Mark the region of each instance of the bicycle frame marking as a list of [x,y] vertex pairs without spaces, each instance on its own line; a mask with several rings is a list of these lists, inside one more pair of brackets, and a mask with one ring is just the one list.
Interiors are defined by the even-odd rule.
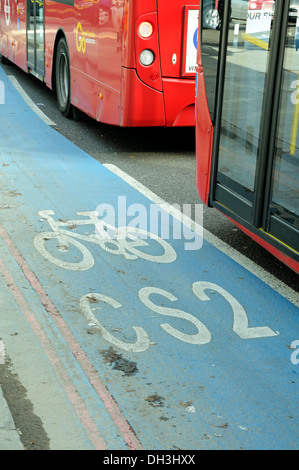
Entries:
[[[91,243],[99,246],[107,252],[116,255],[122,255],[125,259],[133,261],[139,258],[158,263],[171,263],[175,261],[177,257],[176,252],[170,244],[156,235],[135,227],[121,227],[117,228],[99,219],[97,211],[77,212],[78,216],[88,217],[86,219],[65,221],[55,221],[51,216],[56,214],[51,210],[39,211],[39,216],[46,220],[53,231],[39,233],[34,240],[35,247],[44,258],[62,268],[77,271],[85,271],[90,269],[95,265],[94,257],[81,241]],[[82,253],[82,260],[79,262],[68,262],[57,258],[50,253],[45,246],[47,240],[58,239],[58,251],[65,252],[69,250],[69,245],[73,245]],[[139,250],[139,248],[148,246],[148,238],[160,244],[164,252],[162,255],[153,255]],[[92,225],[96,228],[94,234],[85,235],[72,231],[76,226]]]

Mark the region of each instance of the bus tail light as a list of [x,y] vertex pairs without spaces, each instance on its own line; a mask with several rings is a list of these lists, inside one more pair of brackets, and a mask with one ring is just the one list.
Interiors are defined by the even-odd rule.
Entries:
[[141,23],[138,29],[139,35],[142,37],[140,38],[146,39],[151,37],[153,33],[153,27],[151,23],[146,21]]
[[143,66],[148,66],[152,65],[155,59],[155,55],[154,54],[151,50],[147,49],[146,49],[142,51],[139,58],[140,62]]
[[147,85],[159,91],[162,91],[162,79],[159,48],[158,25],[157,12],[149,12],[138,17],[138,18],[135,24],[135,42],[136,64],[136,68],[137,74],[140,80]]

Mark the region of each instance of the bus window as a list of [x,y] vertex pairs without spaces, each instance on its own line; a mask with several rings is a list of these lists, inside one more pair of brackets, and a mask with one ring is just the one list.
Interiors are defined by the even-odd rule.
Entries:
[[215,102],[218,67],[218,59],[220,43],[221,29],[221,18],[223,14],[223,6],[224,0],[203,0],[201,7],[201,59],[205,74],[206,94],[210,113],[212,121],[214,120],[215,108]]
[[270,34],[272,21],[272,8],[264,20],[260,20],[261,11],[251,8],[249,0],[233,0],[227,46],[225,79],[223,94],[223,105],[221,125],[218,170],[218,179],[228,178],[242,187],[242,194],[252,201],[255,182],[255,177],[260,135],[260,127],[265,80],[269,53]]
[[[282,219],[293,227],[299,229],[299,138],[298,134],[299,114],[299,49],[298,45],[299,29],[299,17],[294,17],[293,12],[290,8],[286,40],[279,108],[278,123],[275,142],[274,161],[274,167],[272,177],[272,184],[271,199],[269,211],[270,221],[270,226],[277,236],[277,221],[278,217]],[[297,249],[299,252],[299,240],[297,240]],[[293,0],[293,9],[296,6]],[[299,3],[297,1],[297,12]]]
[[[27,12],[28,17],[27,38],[27,58],[29,67],[33,70],[42,75],[44,74],[44,5],[44,0],[31,0],[27,2],[28,11]],[[18,22],[17,25],[18,28]]]

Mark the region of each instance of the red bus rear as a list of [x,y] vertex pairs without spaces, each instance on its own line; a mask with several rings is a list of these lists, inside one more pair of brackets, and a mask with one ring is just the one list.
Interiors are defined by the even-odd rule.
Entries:
[[56,91],[60,110],[66,116],[70,116],[75,106],[100,122],[121,126],[193,126],[195,122],[194,108],[196,52],[198,19],[198,0],[176,0],[172,2],[164,0],[18,0],[1,0],[0,5],[0,54],[26,71],[35,75]]

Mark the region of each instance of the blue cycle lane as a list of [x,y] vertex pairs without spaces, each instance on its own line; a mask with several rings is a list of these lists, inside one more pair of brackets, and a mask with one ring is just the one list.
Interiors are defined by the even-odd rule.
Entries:
[[[299,367],[293,359],[297,355],[289,348],[299,337],[297,298],[292,303],[207,241],[197,250],[187,250],[185,238],[164,240],[155,236],[137,241],[133,230],[125,241],[120,237],[107,242],[111,227],[95,226],[97,207],[106,217],[112,207],[116,216],[123,217],[123,210],[143,208],[148,215],[154,204],[142,194],[45,124],[27,106],[0,69],[0,79],[5,85],[5,104],[0,106],[1,140],[0,269],[5,288],[19,305],[18,315],[24,315],[55,372],[86,433],[87,447],[113,449],[296,449],[299,444],[298,381]],[[11,280],[22,276],[26,281],[26,288],[13,286]],[[65,349],[69,349],[75,369],[67,369]],[[30,309],[34,299],[41,304],[41,313]],[[170,234],[176,221],[169,217]],[[26,346],[20,344],[26,355]]]

